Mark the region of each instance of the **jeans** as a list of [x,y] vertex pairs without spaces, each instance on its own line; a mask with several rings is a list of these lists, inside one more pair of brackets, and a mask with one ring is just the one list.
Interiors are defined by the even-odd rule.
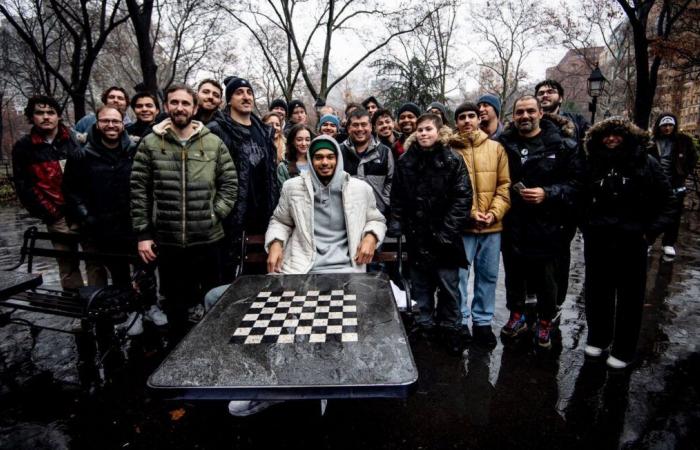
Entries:
[[469,273],[469,269],[459,268],[460,281],[459,285],[461,312],[461,325],[467,325],[471,314],[473,324],[479,326],[490,325],[494,314],[496,287],[498,277],[501,242],[501,233],[486,233],[484,234],[466,234],[462,236],[466,255],[474,274],[474,289],[471,310],[469,306],[467,294]]
[[207,292],[204,298],[204,308],[207,313],[220,299],[223,294],[228,288],[231,284],[223,284],[225,285],[218,286],[212,289]]
[[[459,307],[459,271],[457,267],[419,267],[412,265],[410,272],[412,288],[412,294],[419,308],[418,317],[416,321],[420,326],[431,327],[436,323],[443,328],[455,329],[459,327],[461,315]],[[437,308],[435,308],[435,292],[439,287]]]

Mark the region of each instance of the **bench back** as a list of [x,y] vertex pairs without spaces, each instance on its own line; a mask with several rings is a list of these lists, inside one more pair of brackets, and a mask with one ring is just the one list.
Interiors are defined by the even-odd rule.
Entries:
[[32,272],[34,257],[65,257],[76,258],[82,260],[93,260],[102,262],[121,261],[127,261],[131,263],[138,263],[138,256],[134,254],[127,254],[86,252],[77,250],[59,250],[49,247],[37,246],[37,242],[60,242],[66,244],[76,244],[74,248],[78,248],[77,246],[80,242],[81,237],[77,234],[54,233],[39,231],[36,226],[32,226],[25,231],[23,238],[23,242],[20,252],[20,261],[15,265],[4,270],[15,270],[27,261],[27,272]]

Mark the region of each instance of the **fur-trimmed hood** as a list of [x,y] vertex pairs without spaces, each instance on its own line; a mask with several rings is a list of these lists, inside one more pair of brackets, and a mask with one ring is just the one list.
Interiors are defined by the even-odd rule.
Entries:
[[[446,146],[450,146],[450,141],[452,137],[453,133],[450,127],[444,126],[440,128],[438,135],[438,142],[439,142]],[[417,142],[416,132],[414,132],[404,141],[404,148],[408,150],[413,144]]]
[[647,132],[641,129],[628,120],[620,117],[613,117],[602,121],[592,126],[586,134],[584,141],[584,147],[588,155],[594,158],[603,156],[603,154],[608,152],[607,147],[602,143],[602,139],[607,135],[614,134],[620,135],[623,139],[622,147],[630,153],[635,156],[645,155],[649,142],[649,136]]

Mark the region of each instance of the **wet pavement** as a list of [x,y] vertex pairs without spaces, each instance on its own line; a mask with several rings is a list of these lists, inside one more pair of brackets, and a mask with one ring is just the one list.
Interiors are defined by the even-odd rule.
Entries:
[[[276,448],[375,449],[520,448],[632,448],[675,449],[700,448],[700,223],[697,211],[686,212],[674,261],[663,261],[658,243],[650,256],[647,298],[637,360],[631,372],[610,373],[601,363],[586,361],[583,354],[586,332],[582,293],[583,265],[580,238],[574,240],[569,294],[563,310],[560,337],[550,352],[536,352],[527,341],[505,347],[501,343],[491,352],[471,346],[462,358],[448,356],[441,346],[420,340],[412,345],[421,378],[406,400],[330,400],[325,415],[321,415],[319,401],[288,402],[246,419],[228,416],[225,402],[180,402],[160,399],[145,388],[146,379],[166,354],[163,333],[148,327],[143,336],[124,345],[125,360],[103,387],[87,389],[84,375],[79,374],[76,344],[72,336],[48,331],[32,334],[27,327],[11,324],[0,327],[0,449],[225,448],[248,449]],[[23,229],[36,222],[17,207],[0,208],[0,267],[16,262]],[[507,321],[502,273],[497,294],[496,327]],[[44,273],[45,284],[56,284],[57,276],[52,260],[40,260],[35,269]],[[18,313],[23,317],[59,327],[75,326],[71,320],[42,317],[35,313]]]

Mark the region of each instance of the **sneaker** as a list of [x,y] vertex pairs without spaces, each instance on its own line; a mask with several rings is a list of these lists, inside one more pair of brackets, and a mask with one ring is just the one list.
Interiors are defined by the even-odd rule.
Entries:
[[474,342],[483,348],[491,350],[496,347],[497,341],[495,336],[490,325],[474,325],[473,330]]
[[197,305],[188,309],[188,320],[192,322],[198,322],[203,318],[205,311],[204,306],[201,304],[197,304]]
[[168,324],[168,320],[166,314],[154,303],[144,314],[144,319],[150,321],[155,325],[160,327]]
[[228,405],[228,410],[231,415],[241,417],[247,416],[258,413],[277,403],[281,403],[281,401],[268,401],[246,400],[241,401],[230,401]]
[[590,345],[586,345],[584,349],[584,352],[586,356],[595,358],[600,357],[604,349]]
[[538,345],[543,348],[550,348],[552,344],[551,343],[551,334],[553,327],[552,322],[547,320],[539,320],[537,327],[536,333]]
[[511,312],[509,321],[502,327],[501,334],[510,337],[516,337],[521,334],[525,332],[528,328],[525,315],[519,312]]
[[143,329],[142,315],[138,312],[135,311],[128,314],[127,319],[123,322],[115,326],[119,329],[126,329],[127,336],[137,336],[142,334],[144,330]]
[[663,252],[665,256],[674,257],[676,256],[676,252],[674,247],[672,246],[663,246]]
[[624,369],[630,364],[628,363],[618,359],[611,355],[609,355],[606,361],[606,363],[608,367],[613,369],[620,370]]

